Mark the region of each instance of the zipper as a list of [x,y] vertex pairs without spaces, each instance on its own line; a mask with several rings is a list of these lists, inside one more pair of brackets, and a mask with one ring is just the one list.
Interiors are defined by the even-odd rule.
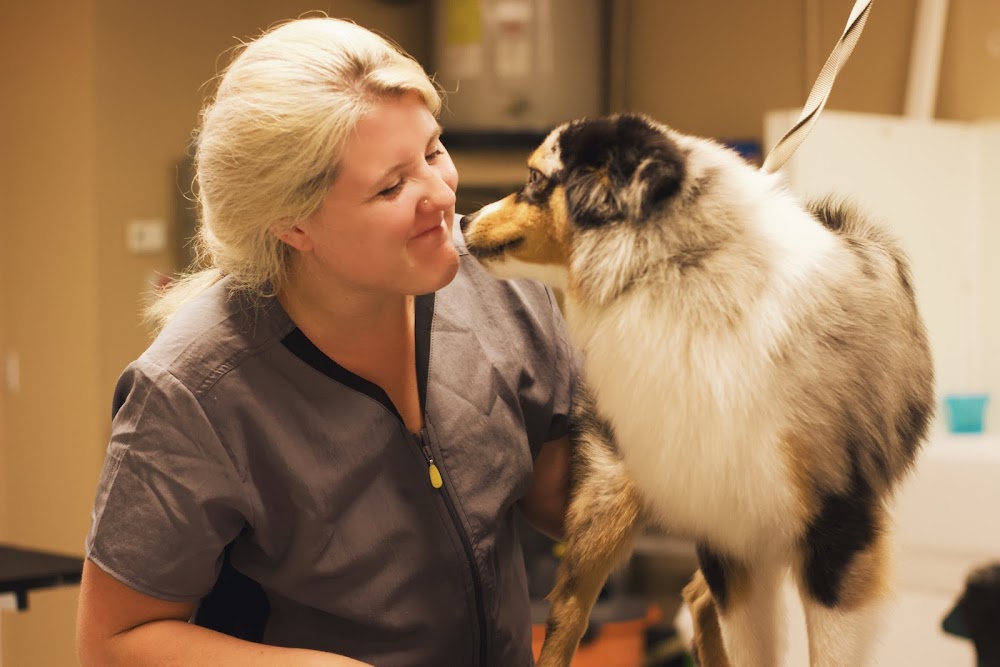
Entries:
[[463,527],[457,511],[448,492],[444,487],[439,468],[434,461],[433,454],[425,438],[425,428],[418,434],[413,434],[414,440],[427,462],[429,479],[432,487],[439,491],[453,523],[458,533],[469,564],[473,582],[474,594],[479,630],[479,667],[487,667],[488,663],[486,614],[483,599],[483,588],[481,578],[469,538]]
[[443,485],[443,480],[437,466],[434,462],[433,456],[429,446],[423,443],[423,438],[419,438],[419,445],[428,463],[428,470],[430,482],[433,488],[440,489]]

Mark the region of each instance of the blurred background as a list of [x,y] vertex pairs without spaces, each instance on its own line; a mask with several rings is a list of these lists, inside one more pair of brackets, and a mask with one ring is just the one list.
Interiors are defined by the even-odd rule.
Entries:
[[[827,55],[844,28],[854,0],[480,0],[176,0],[152,3],[127,0],[0,1],[0,543],[80,556],[108,435],[112,391],[119,372],[151,341],[139,310],[152,289],[188,263],[194,216],[189,200],[189,141],[204,99],[233,47],[278,21],[316,11],[352,19],[395,40],[451,91],[441,121],[460,174],[459,210],[467,211],[512,190],[525,177],[524,158],[547,129],[568,118],[627,109],[645,112],[685,132],[715,137],[755,160],[791,125]],[[842,193],[890,224],[913,259],[918,293],[938,363],[941,410],[917,474],[900,496],[897,518],[900,591],[880,659],[886,665],[973,665],[972,645],[939,629],[971,566],[1000,557],[1000,445],[990,427],[1000,416],[988,401],[983,424],[964,429],[949,425],[946,396],[987,395],[1000,389],[1000,312],[994,291],[1000,283],[1000,12],[997,0],[878,0],[852,59],[838,79],[823,119],[786,169],[789,186],[806,194]],[[75,665],[73,641],[77,587],[70,585],[33,592],[28,610],[0,612],[0,665]],[[693,567],[690,548],[666,536],[644,537],[623,586],[632,594],[658,602],[661,616],[671,621],[680,587]]]

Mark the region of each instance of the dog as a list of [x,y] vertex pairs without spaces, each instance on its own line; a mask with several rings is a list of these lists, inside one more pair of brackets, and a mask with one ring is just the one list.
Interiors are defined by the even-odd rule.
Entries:
[[564,553],[558,571],[539,666],[569,665],[607,574],[627,559],[638,527],[653,524],[696,543],[699,573],[711,596],[707,619],[717,622],[718,646],[699,646],[704,664],[773,667],[781,662],[784,646],[780,583],[790,570],[803,601],[812,666],[867,664],[890,587],[889,500],[894,489],[913,466],[934,410],[933,367],[924,325],[917,309],[908,259],[886,231],[846,204],[827,199],[805,205],[784,187],[778,175],[764,173],[718,142],[683,134],[642,114],[626,113],[565,123],[552,131],[528,159],[528,179],[518,191],[461,219],[468,251],[497,277],[541,279],[561,294],[569,337],[582,354],[584,383],[573,407],[571,486]]

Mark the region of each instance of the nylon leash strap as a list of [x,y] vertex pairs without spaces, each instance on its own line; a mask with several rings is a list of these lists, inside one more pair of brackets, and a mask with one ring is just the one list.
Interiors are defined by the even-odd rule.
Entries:
[[812,88],[801,113],[795,124],[776,144],[767,156],[761,168],[764,172],[774,172],[781,168],[807,136],[824,108],[837,76],[849,58],[860,36],[868,17],[873,0],[856,0],[842,35],[821,70]]

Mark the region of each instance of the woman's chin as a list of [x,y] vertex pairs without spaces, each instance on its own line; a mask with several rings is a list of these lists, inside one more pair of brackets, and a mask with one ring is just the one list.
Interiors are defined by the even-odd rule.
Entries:
[[458,272],[460,264],[459,254],[450,242],[447,247],[442,247],[431,256],[423,255],[415,265],[415,269],[419,276],[414,279],[415,294],[425,294],[437,291],[449,284],[454,279]]

